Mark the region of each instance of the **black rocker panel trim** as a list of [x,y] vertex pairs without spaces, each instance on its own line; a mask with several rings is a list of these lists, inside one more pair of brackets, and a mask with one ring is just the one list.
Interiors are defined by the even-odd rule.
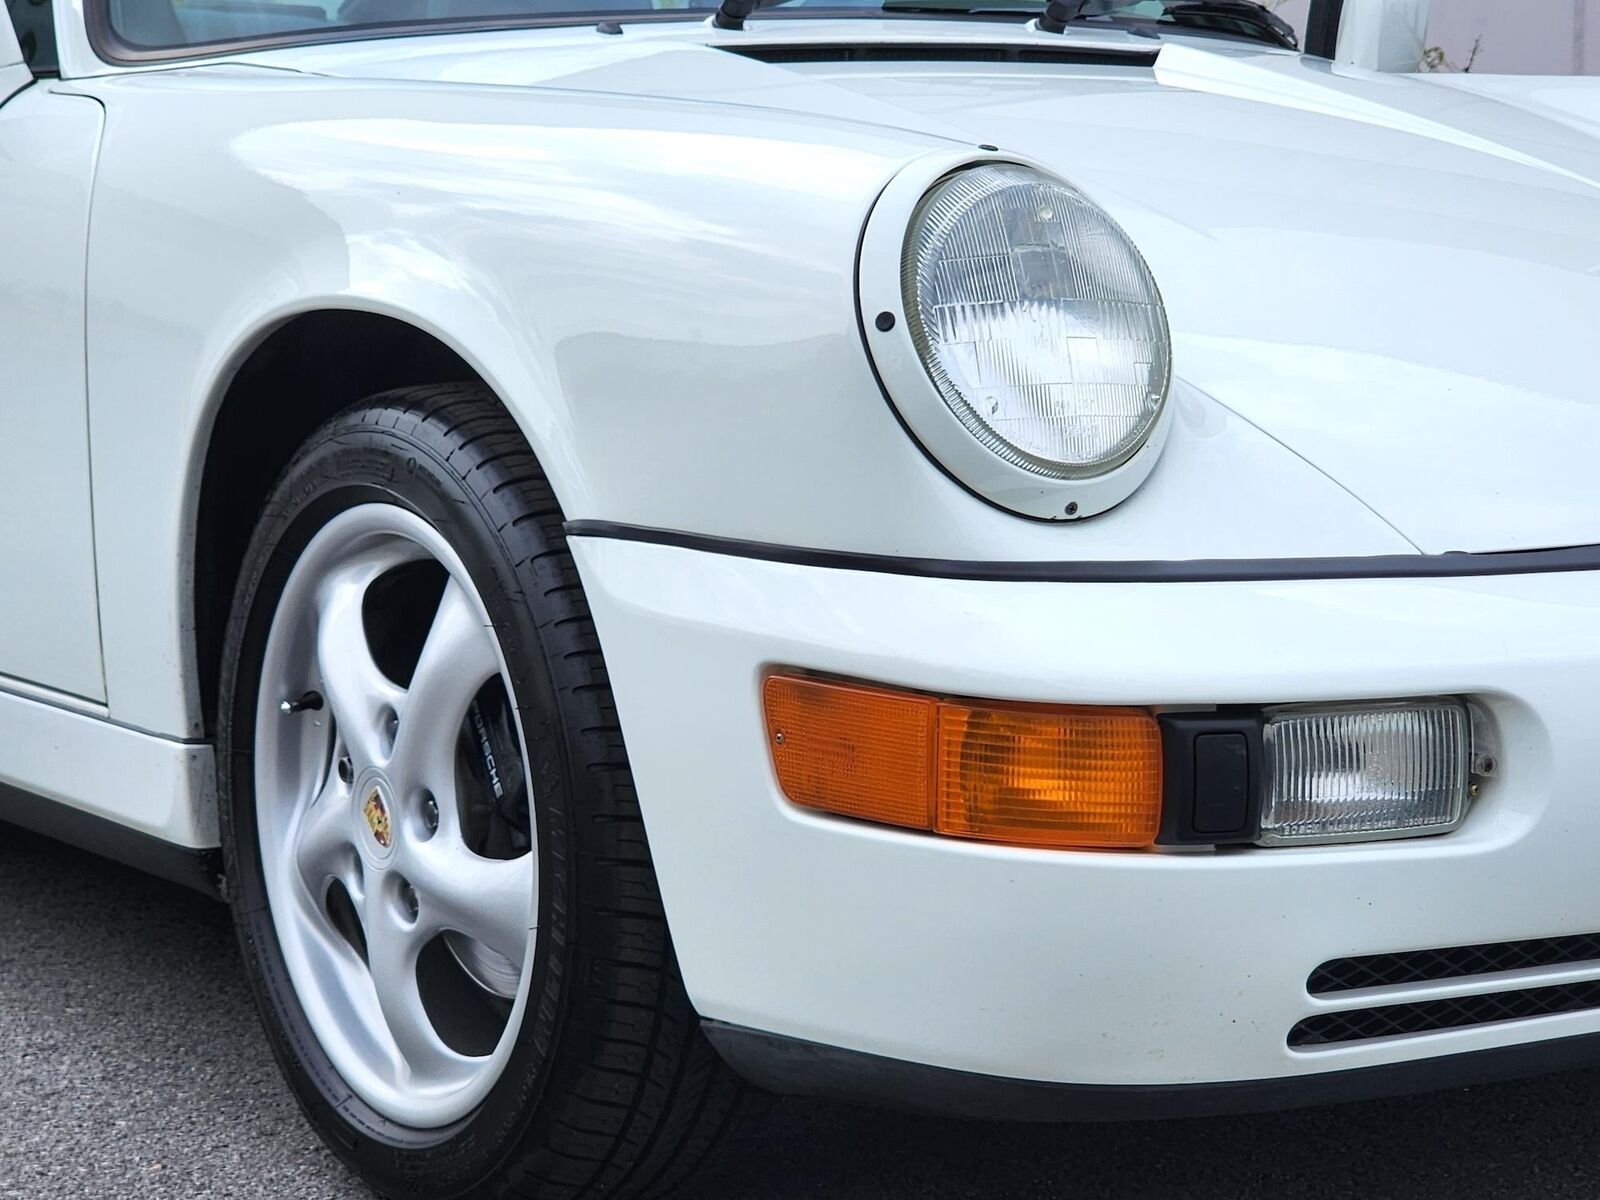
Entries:
[[1365,1068],[1272,1079],[1167,1086],[1062,1084],[1007,1079],[917,1064],[792,1039],[716,1022],[705,1022],[705,1033],[730,1066],[756,1086],[781,1095],[818,1097],[934,1116],[1004,1121],[1061,1122],[1110,1122],[1248,1114],[1424,1093],[1600,1065],[1600,1033]]
[[675,547],[742,558],[805,566],[964,581],[1118,583],[1266,582],[1359,579],[1458,578],[1600,571],[1600,546],[1492,553],[1457,553],[1318,558],[1094,561],[985,561],[936,559],[805,548],[603,521],[575,520],[566,523],[567,536],[620,540]]
[[195,849],[178,846],[97,816],[15,788],[0,786],[0,822],[9,823],[218,898],[223,870],[220,848]]

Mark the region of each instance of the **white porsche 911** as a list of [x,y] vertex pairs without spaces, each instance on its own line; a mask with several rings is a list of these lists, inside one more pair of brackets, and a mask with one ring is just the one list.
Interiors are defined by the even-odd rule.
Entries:
[[1247,0],[735,0],[656,9],[636,0],[9,0],[0,24],[0,816],[219,893],[230,902],[265,1029],[295,1095],[330,1146],[381,1193],[406,1196],[651,1197],[676,1189],[736,1114],[745,1085],[977,1116],[1059,1118],[1226,1112],[1398,1092],[1600,1061],[1600,391],[1591,354],[1600,307],[1600,84],[1419,74],[1426,0],[1315,0],[1307,41]]

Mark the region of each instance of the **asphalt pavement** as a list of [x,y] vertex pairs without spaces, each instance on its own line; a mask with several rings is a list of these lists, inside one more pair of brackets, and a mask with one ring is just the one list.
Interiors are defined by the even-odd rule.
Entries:
[[[138,1200],[145,1197],[367,1200],[371,1194],[353,1183],[306,1127],[279,1079],[252,1012],[226,913],[220,904],[0,824],[0,1198]],[[696,1191],[695,1200],[1039,1200],[1056,1197],[1310,1200],[1330,1197],[1467,1198],[1600,1197],[1600,1073],[1588,1072],[1409,1099],[1267,1116],[1158,1124],[1039,1127],[934,1122],[807,1102],[779,1101],[735,1138]]]

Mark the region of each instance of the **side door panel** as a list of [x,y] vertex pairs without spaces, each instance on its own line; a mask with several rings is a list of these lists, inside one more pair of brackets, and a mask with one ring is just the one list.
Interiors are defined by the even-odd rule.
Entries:
[[[43,80],[0,100],[0,675],[98,702],[105,700],[96,591],[87,412],[84,295],[90,196],[105,115],[97,100],[52,91],[57,85]],[[9,23],[0,18],[0,62],[15,42]],[[13,67],[0,67],[0,98],[7,95]]]

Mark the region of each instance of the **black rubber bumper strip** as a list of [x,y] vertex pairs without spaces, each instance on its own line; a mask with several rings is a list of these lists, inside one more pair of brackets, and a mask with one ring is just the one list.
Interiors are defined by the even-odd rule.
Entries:
[[1600,571],[1600,546],[1489,553],[1449,553],[1358,557],[1144,561],[1007,561],[947,560],[804,548],[593,520],[577,520],[566,523],[567,536],[619,540],[687,549],[732,557],[812,567],[952,580],[1001,582],[1162,583],[1313,581],[1317,580],[1461,578]]
[[776,1094],[822,1098],[931,1116],[1003,1121],[1054,1122],[1104,1122],[1243,1115],[1423,1093],[1600,1065],[1600,1033],[1378,1066],[1274,1079],[1167,1086],[1058,1084],[1008,1079],[921,1065],[800,1041],[715,1022],[704,1023],[705,1033],[730,1066],[754,1085]]

